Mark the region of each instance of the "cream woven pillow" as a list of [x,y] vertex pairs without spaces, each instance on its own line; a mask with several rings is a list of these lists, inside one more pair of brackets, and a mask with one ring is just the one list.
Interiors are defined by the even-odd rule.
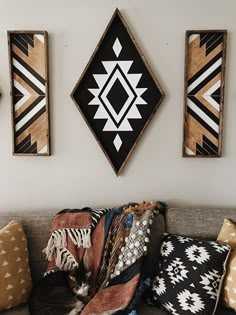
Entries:
[[25,234],[20,223],[16,221],[12,221],[6,226],[0,230],[0,310],[8,309],[28,301],[29,296],[32,284],[29,266],[28,252],[26,235]]
[[227,263],[225,279],[222,288],[222,304],[227,307],[230,308],[234,309],[236,312],[236,224],[229,220],[230,219],[225,219],[222,227],[217,239],[220,243],[221,242],[225,243],[231,246],[232,250],[231,252]]

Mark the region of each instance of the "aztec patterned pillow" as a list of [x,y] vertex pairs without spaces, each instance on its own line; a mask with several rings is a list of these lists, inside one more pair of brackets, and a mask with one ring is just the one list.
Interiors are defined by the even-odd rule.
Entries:
[[236,224],[228,219],[225,219],[222,227],[217,239],[219,241],[227,244],[231,246],[232,250],[227,264],[225,277],[222,292],[222,303],[223,305],[236,311]]
[[162,240],[159,274],[155,277],[152,288],[152,294],[151,299],[154,304],[161,305],[173,315],[213,315],[216,309],[225,272],[225,267],[231,248],[227,245],[222,245],[213,241],[202,241],[180,236],[172,235],[164,233]]

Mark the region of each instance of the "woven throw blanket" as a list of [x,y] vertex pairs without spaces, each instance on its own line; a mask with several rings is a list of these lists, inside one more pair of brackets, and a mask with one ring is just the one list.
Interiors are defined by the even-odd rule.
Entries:
[[[53,258],[56,266],[59,270],[68,271],[72,270],[77,267],[79,263],[73,253],[75,250],[75,248],[90,248],[91,244],[91,235],[100,220],[105,214],[111,210],[110,208],[95,209],[93,210],[87,207],[82,209],[65,209],[61,211],[55,216],[51,225],[51,235],[49,240],[47,246],[44,251],[46,255],[47,260],[52,261]],[[72,248],[72,251],[69,249]]]
[[56,270],[72,270],[78,266],[82,260],[87,269],[91,272],[90,287],[90,296],[93,297],[80,313],[83,315],[98,315],[113,314],[117,312],[127,310],[134,296],[140,280],[143,258],[146,254],[148,249],[150,228],[154,215],[164,208],[163,205],[157,202],[145,202],[140,204],[131,204],[116,208],[112,208],[93,210],[89,208],[85,208],[81,210],[65,210],[57,215],[52,222],[51,235],[45,252],[49,261],[48,272],[52,272]]

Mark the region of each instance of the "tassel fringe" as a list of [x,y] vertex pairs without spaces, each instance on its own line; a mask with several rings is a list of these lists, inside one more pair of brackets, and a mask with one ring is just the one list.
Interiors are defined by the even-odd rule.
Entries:
[[91,247],[91,229],[78,229],[64,228],[66,229],[61,229],[53,231],[46,247],[43,251],[45,253],[47,260],[51,261],[54,256],[55,258],[55,262],[57,267],[61,270],[71,270],[79,265],[76,260],[67,248],[67,236],[71,240],[76,247],[88,248]]

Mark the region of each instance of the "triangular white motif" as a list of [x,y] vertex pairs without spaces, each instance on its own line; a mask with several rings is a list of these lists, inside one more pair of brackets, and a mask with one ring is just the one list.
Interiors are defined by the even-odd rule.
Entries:
[[236,271],[236,266],[235,266],[231,268],[232,270]]
[[102,63],[108,74],[110,74],[113,70],[117,64],[117,61],[103,61]]
[[6,261],[4,261],[2,265],[3,266],[9,265],[8,264],[8,262]]
[[230,303],[232,304],[236,303],[236,300],[235,300],[231,298],[229,298]]
[[4,277],[5,278],[11,277],[11,274],[10,273],[6,273]]
[[17,262],[21,261],[21,258],[19,256],[16,261]]
[[6,251],[5,250],[1,250],[0,255],[6,254]]
[[9,295],[8,300],[14,299],[13,298],[13,296],[11,295]]
[[236,237],[236,233],[231,233],[230,236]]
[[198,268],[194,266],[193,265],[193,269],[196,270]]
[[8,284],[7,289],[8,290],[14,287],[10,284]]
[[233,288],[233,291],[236,295],[236,288]]
[[23,279],[22,278],[20,282],[21,284],[25,283],[25,280]]
[[229,290],[228,286],[225,286],[224,289],[225,291],[229,292]]
[[16,245],[14,248],[14,251],[19,251],[19,249]]
[[131,131],[133,130],[128,120],[126,119],[124,119],[120,125],[118,129],[120,131]]
[[12,236],[11,238],[11,242],[12,241],[16,240],[14,236]]
[[233,282],[233,280],[232,276],[228,276],[227,279],[228,280],[232,282]]
[[6,230],[5,233],[6,234],[10,233],[10,231],[8,230]]
[[192,287],[196,287],[195,286],[193,283],[189,285]]
[[24,270],[22,268],[19,268],[18,273],[20,273]]

